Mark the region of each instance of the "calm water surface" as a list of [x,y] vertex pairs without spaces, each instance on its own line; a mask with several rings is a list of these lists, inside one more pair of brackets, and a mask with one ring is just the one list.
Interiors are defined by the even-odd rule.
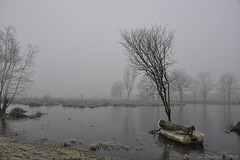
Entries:
[[10,120],[1,121],[0,126],[0,134],[22,141],[33,142],[48,144],[61,144],[64,140],[69,141],[73,138],[78,142],[72,146],[87,150],[90,144],[101,142],[110,142],[116,144],[123,144],[129,146],[129,151],[122,149],[115,151],[108,151],[101,149],[95,153],[102,155],[116,156],[131,159],[182,159],[184,154],[188,154],[194,159],[199,159],[204,156],[219,155],[223,152],[231,154],[240,159],[240,137],[235,133],[227,133],[229,124],[236,124],[240,119],[240,106],[206,105],[208,106],[188,104],[184,106],[176,106],[172,107],[172,121],[189,126],[195,125],[195,128],[206,135],[203,146],[183,146],[166,139],[161,136],[148,134],[148,132],[154,128],[159,119],[163,119],[167,120],[163,107],[115,107],[79,108],[57,106],[41,107],[32,107],[21,105],[13,105],[8,108],[20,107],[28,111],[28,115],[39,111],[47,113],[38,119]]

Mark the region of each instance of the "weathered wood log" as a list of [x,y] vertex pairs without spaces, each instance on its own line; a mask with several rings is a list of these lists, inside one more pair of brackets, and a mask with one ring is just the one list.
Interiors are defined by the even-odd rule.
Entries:
[[195,127],[194,126],[190,127],[186,127],[181,125],[166,121],[162,120],[158,122],[158,125],[160,129],[160,134],[170,139],[183,144],[202,144],[204,140],[204,134],[198,131],[195,131]]
[[162,120],[161,120],[159,124],[161,128],[171,131],[178,131],[180,130],[189,134],[190,135],[192,135],[192,133],[195,129],[195,128],[194,126],[188,127],[183,126],[181,125],[166,121]]

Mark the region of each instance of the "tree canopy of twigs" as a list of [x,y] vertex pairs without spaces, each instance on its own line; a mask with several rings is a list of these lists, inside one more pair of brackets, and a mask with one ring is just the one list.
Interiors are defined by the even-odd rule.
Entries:
[[212,78],[210,70],[209,72],[199,72],[197,76],[197,81],[196,79],[197,86],[199,93],[203,96],[204,100],[204,105],[206,106],[207,93],[208,94],[212,89],[213,91],[214,85]]
[[155,83],[158,93],[161,98],[163,104],[165,108],[165,111],[168,117],[168,120],[171,121],[171,110],[170,105],[169,82],[168,71],[169,67],[175,63],[175,60],[173,56],[174,42],[175,36],[173,31],[169,31],[164,27],[157,25],[151,25],[153,26],[140,28],[129,30],[124,30],[120,32],[122,38],[121,42],[120,42],[127,52],[125,53],[128,58],[131,65],[134,69],[144,73],[147,76]]

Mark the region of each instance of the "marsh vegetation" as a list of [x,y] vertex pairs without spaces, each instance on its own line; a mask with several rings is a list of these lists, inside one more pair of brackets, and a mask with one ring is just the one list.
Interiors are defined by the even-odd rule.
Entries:
[[77,149],[69,148],[53,145],[47,145],[29,144],[16,142],[16,140],[4,138],[5,137],[0,137],[0,155],[1,159],[19,159],[30,160],[35,159],[42,160],[63,159],[74,159],[95,160],[107,160],[120,159],[118,158],[104,157],[96,156],[95,154],[87,152],[88,151],[82,151]]

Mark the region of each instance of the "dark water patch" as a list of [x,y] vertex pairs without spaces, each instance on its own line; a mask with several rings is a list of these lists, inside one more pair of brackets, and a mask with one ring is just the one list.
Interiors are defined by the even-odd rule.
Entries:
[[[0,134],[23,141],[46,144],[62,144],[66,142],[72,147],[88,150],[91,144],[101,143],[103,145],[99,149],[93,152],[102,155],[107,155],[133,159],[181,159],[186,155],[196,159],[203,154],[220,154],[224,152],[231,154],[239,153],[240,147],[240,138],[235,132],[227,133],[223,131],[223,125],[231,123],[236,124],[240,110],[239,106],[233,106],[211,105],[207,106],[199,105],[187,105],[183,106],[176,106],[172,107],[172,118],[174,122],[190,126],[194,125],[196,129],[205,134],[205,143],[201,146],[191,146],[181,145],[158,135],[152,135],[147,132],[156,126],[158,119],[167,119],[163,107],[152,106],[134,107],[109,106],[93,108],[80,108],[57,106],[51,106],[31,107],[24,105],[14,105],[10,106],[9,110],[17,106],[27,111],[29,115],[38,112],[46,113],[40,119],[12,120],[1,121],[0,126]],[[114,150],[109,150],[104,149],[103,144],[114,144]],[[128,146],[128,150],[122,149],[115,149],[115,146]]]

